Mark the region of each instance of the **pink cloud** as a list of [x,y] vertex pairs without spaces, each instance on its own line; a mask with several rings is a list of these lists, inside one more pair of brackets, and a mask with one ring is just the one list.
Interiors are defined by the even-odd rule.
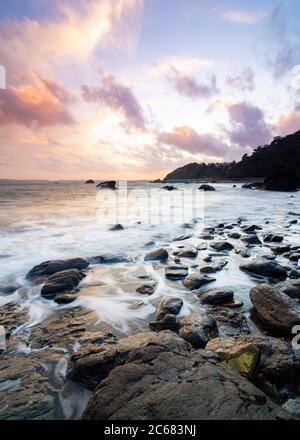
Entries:
[[222,140],[215,136],[211,134],[200,134],[196,132],[193,128],[186,126],[181,127],[175,127],[172,132],[166,133],[162,133],[158,135],[158,140],[164,144],[171,145],[194,154],[204,154],[209,156],[214,157],[222,158],[227,155],[229,147]]
[[109,74],[103,74],[101,80],[101,86],[82,86],[82,95],[85,101],[94,103],[98,102],[108,107],[114,111],[119,112],[125,117],[126,123],[138,129],[144,129],[146,124],[143,111],[137,99],[132,91],[129,87],[117,82],[114,76]]
[[17,87],[10,86],[7,90],[0,91],[0,125],[19,124],[34,128],[46,126],[61,125],[70,125],[75,122],[73,117],[68,108],[68,105],[74,102],[74,97],[57,81],[49,77],[44,77],[36,74],[34,84]]
[[291,112],[281,117],[278,121],[276,125],[277,130],[279,134],[283,136],[286,135],[296,132],[300,130],[300,111],[294,111],[296,112]]

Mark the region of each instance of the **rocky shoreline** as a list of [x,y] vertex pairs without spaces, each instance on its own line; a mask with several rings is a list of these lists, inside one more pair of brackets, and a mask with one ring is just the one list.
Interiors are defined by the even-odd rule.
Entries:
[[[186,233],[163,246],[145,251],[143,260],[128,289],[141,298],[133,307],[140,308],[149,300],[155,310],[139,328],[131,328],[130,336],[111,325],[100,321],[93,312],[77,303],[88,288],[93,290],[93,273],[104,266],[119,266],[127,257],[107,255],[43,262],[29,271],[27,281],[45,303],[56,303],[56,312],[36,325],[26,325],[30,320],[25,304],[29,288],[11,284],[0,286],[1,293],[15,298],[0,308],[0,324],[6,329],[6,347],[0,354],[0,410],[2,419],[38,419],[81,418],[89,420],[116,419],[132,420],[137,419],[290,419],[299,417],[300,367],[299,351],[292,348],[293,328],[300,324],[300,275],[297,264],[300,257],[300,247],[289,243],[282,234],[270,233],[266,224],[249,224],[246,219],[237,218],[235,223],[210,225],[196,238],[191,239],[192,234]],[[214,287],[217,275],[227,271],[229,254],[235,254],[239,261],[239,270],[254,281],[248,294],[252,305],[251,317],[245,309],[237,287]],[[179,296],[161,293],[158,279],[146,272],[145,267],[165,278],[166,282],[178,288]],[[300,215],[291,212],[286,226],[287,231]],[[186,311],[186,297],[193,301],[193,310]],[[137,262],[127,260],[128,266],[134,268]],[[117,235],[123,228],[110,228]]]

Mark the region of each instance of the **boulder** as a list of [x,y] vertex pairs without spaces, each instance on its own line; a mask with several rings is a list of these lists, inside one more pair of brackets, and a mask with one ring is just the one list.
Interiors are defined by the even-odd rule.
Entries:
[[169,185],[165,185],[167,186],[163,186],[161,189],[169,191],[173,191],[178,189],[177,188],[173,186]]
[[229,234],[229,238],[234,239],[240,239],[241,235],[242,234],[235,232],[233,232]]
[[178,325],[177,324],[176,316],[172,314],[165,314],[167,315],[163,316],[161,320],[155,321],[149,323],[149,327],[153,330],[158,332],[161,331],[168,330],[172,331],[176,331]]
[[199,189],[200,190],[202,190],[206,192],[209,191],[216,191],[216,190],[213,186],[206,184],[204,184],[200,186]]
[[259,363],[260,355],[260,351],[258,347],[254,344],[250,342],[246,342],[242,339],[236,339],[232,338],[224,339],[217,338],[209,341],[205,349],[210,350],[216,353],[220,356],[221,360],[225,362],[235,369],[241,374],[249,379],[253,379],[255,375]]
[[205,350],[192,350],[190,345],[174,333],[166,331],[159,333],[148,333],[137,334],[121,340],[117,346],[89,356],[73,355],[68,370],[69,377],[76,380],[91,378],[90,382],[98,385],[83,414],[83,420],[198,420],[210,419],[235,420],[292,419],[291,415],[267,398],[261,391],[231,368],[218,362],[216,355]]
[[244,242],[248,245],[253,246],[257,245],[261,245],[262,243],[256,234],[250,234],[248,235],[243,235],[241,238],[242,241]]
[[216,288],[211,290],[203,291],[199,292],[197,295],[200,300],[202,304],[216,305],[220,305],[224,303],[225,302],[232,301],[234,297],[234,293],[233,291],[229,289]]
[[242,185],[242,188],[245,189],[262,189],[263,187],[263,183],[261,182],[252,182],[254,183],[249,183]]
[[276,262],[271,260],[267,260],[262,258],[258,258],[250,261],[244,262],[239,265],[240,269],[249,273],[255,275],[271,278],[280,279],[286,279],[288,270]]
[[196,290],[203,286],[203,285],[216,281],[216,279],[212,277],[206,276],[208,275],[203,275],[195,273],[192,273],[183,281],[183,285],[190,290]]
[[183,301],[181,298],[169,296],[170,297],[165,297],[161,300],[158,308],[156,314],[156,321],[160,321],[166,315],[174,315],[176,316],[180,311],[183,305]]
[[209,274],[213,274],[217,272],[215,268],[211,266],[205,266],[201,268],[200,269],[200,273]]
[[42,296],[47,299],[54,299],[57,295],[62,293],[71,291],[75,289],[78,285],[85,277],[85,275],[77,269],[70,269],[68,270],[62,271],[54,274],[50,276],[42,288],[41,293]]
[[118,224],[114,225],[108,230],[113,231],[119,231],[124,230],[124,228],[121,224]]
[[178,257],[181,258],[196,258],[198,254],[198,250],[194,248],[190,247],[186,247],[188,248],[185,248],[181,251],[178,253]]
[[284,335],[291,335],[293,327],[300,324],[300,305],[298,301],[290,297],[281,291],[279,287],[274,286],[270,286],[266,284],[261,284],[251,289],[250,294],[251,301],[259,318],[268,326],[277,332]]
[[282,292],[290,297],[295,299],[300,300],[300,279],[297,279],[293,280],[289,280],[289,281],[278,284],[277,286]]
[[89,265],[89,261],[84,258],[73,258],[66,260],[53,260],[44,262],[30,270],[26,277],[32,280],[40,278],[41,280],[46,278],[55,273],[71,269],[75,269],[82,270],[86,269]]
[[274,398],[279,399],[286,397],[286,393],[298,393],[300,382],[300,359],[298,359],[291,346],[288,342],[278,338],[262,336],[243,336],[239,338],[216,339],[209,342],[206,348],[217,353],[221,358],[230,355],[233,347],[248,344],[254,345],[260,350],[260,357],[254,377],[252,379],[256,386],[263,390],[267,394]]
[[84,183],[87,184],[95,184],[95,181],[91,179],[89,179]]
[[204,304],[203,306],[208,314],[214,318],[217,322],[220,336],[225,337],[248,335],[250,333],[250,329],[246,318],[242,312],[226,307],[226,303],[221,306],[212,305],[208,305]]
[[229,251],[233,249],[234,249],[234,247],[231,243],[224,241],[218,241],[220,242],[215,242],[210,244],[211,247],[215,250],[221,252],[225,251]]
[[280,243],[285,239],[283,238],[285,237],[274,234],[265,234],[263,238],[264,242],[279,243]]
[[246,225],[243,227],[242,228],[244,232],[248,234],[253,233],[254,233],[258,230],[262,230],[263,229],[259,226],[254,224],[252,225],[248,225],[248,226]]
[[12,294],[22,287],[17,283],[13,282],[9,282],[9,283],[0,284],[0,294],[2,294],[7,295]]
[[100,183],[96,186],[99,188],[102,189],[109,189],[114,190],[118,189],[116,187],[116,181],[105,181]]
[[145,261],[163,261],[167,260],[169,256],[168,252],[164,249],[163,248],[159,248],[159,249],[154,250],[146,254],[144,258]]
[[165,277],[171,280],[177,280],[186,278],[188,275],[188,271],[189,271],[188,267],[177,264],[179,265],[173,264],[175,265],[169,265],[165,270]]
[[149,296],[154,294],[156,289],[156,284],[154,283],[149,283],[139,286],[136,290],[136,292],[143,295],[149,295]]
[[204,348],[210,339],[218,337],[218,328],[215,319],[210,316],[204,312],[200,312],[202,313],[193,314],[184,318],[179,321],[179,326],[178,335],[191,344],[195,349]]

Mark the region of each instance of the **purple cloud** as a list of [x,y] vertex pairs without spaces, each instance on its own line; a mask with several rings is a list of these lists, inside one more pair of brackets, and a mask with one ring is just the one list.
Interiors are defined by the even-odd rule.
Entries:
[[101,80],[102,81],[101,86],[82,86],[82,95],[85,101],[95,103],[99,102],[113,110],[122,113],[129,125],[139,129],[144,129],[146,124],[142,108],[130,88],[117,82],[114,76],[109,74],[103,74]]
[[227,131],[227,133],[232,143],[239,145],[241,147],[248,147],[246,146],[254,147],[265,144],[271,141],[272,139],[271,127],[266,123],[263,111],[258,107],[246,102],[239,102],[241,103],[230,104],[226,106],[233,126],[232,129]]
[[172,86],[180,95],[195,99],[198,98],[208,98],[215,95],[219,92],[215,75],[212,75],[209,84],[204,84],[199,82],[193,76],[182,74],[176,69],[172,66],[172,71],[167,77],[168,81]]
[[227,76],[225,82],[226,80],[226,84],[241,91],[250,91],[254,90],[255,87],[254,80],[255,75],[251,67],[247,67],[245,68],[244,68],[241,74],[236,76]]

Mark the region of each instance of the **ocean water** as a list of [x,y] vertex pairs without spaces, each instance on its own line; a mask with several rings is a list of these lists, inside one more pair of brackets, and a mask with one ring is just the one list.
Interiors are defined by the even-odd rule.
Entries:
[[[228,224],[235,223],[239,217],[243,217],[246,224],[256,224],[264,228],[259,234],[273,232],[284,234],[285,242],[300,244],[300,221],[295,225],[290,225],[290,220],[300,218],[289,213],[300,214],[300,194],[274,193],[242,189],[239,183],[235,189],[231,183],[215,185],[217,191],[204,193],[198,190],[199,184],[176,184],[178,191],[168,192],[161,189],[162,185],[145,182],[135,182],[121,183],[122,197],[110,190],[97,190],[96,185],[87,185],[81,182],[62,183],[0,184],[0,284],[15,281],[28,288],[31,293],[25,305],[31,317],[29,326],[36,325],[56,310],[58,305],[41,299],[37,288],[32,288],[26,280],[26,274],[33,266],[47,260],[77,257],[90,257],[111,254],[129,260],[118,264],[92,267],[83,283],[85,288],[80,298],[67,307],[85,306],[97,312],[99,318],[126,332],[130,332],[130,326],[134,320],[138,322],[145,320],[154,310],[153,301],[166,294],[183,296],[185,303],[183,313],[188,313],[194,303],[193,295],[185,291],[180,282],[170,282],[165,279],[163,267],[153,268],[152,264],[143,262],[145,253],[156,247],[165,246],[170,250],[175,250],[179,246],[206,243],[198,238],[204,228],[222,223]],[[227,257],[228,266],[216,275],[216,283],[210,284],[211,288],[221,286],[234,288],[237,298],[244,300],[246,311],[250,307],[248,291],[257,281],[237,268],[242,258],[232,252]],[[153,297],[145,298],[143,307],[133,307],[141,298],[135,292],[136,270],[144,270],[158,281],[158,289]],[[18,292],[11,296],[0,295],[0,305],[18,298]],[[271,253],[267,247],[252,249],[252,255]],[[199,263],[210,251],[200,251],[197,259],[186,264]],[[121,222],[125,229],[120,231],[110,231],[110,226]],[[187,241],[172,241],[177,237],[184,234],[192,235]],[[238,240],[229,240],[238,248],[243,247]],[[172,209],[176,205],[181,206],[182,210]]]
[[[216,191],[204,193],[198,190],[199,183],[176,184],[177,191],[168,192],[161,189],[162,185],[145,182],[121,182],[119,191],[97,190],[96,185],[86,185],[81,182],[63,183],[36,183],[0,184],[0,285],[9,282],[18,282],[21,288],[12,295],[0,295],[0,307],[16,300],[27,311],[28,321],[15,330],[15,334],[29,333],[49,318],[55,317],[61,310],[82,307],[91,311],[96,320],[125,335],[140,331],[148,331],[148,322],[152,319],[162,296],[179,296],[185,302],[179,316],[185,316],[202,308],[196,296],[185,288],[180,281],[168,281],[164,274],[164,264],[145,262],[144,257],[147,252],[158,247],[165,247],[171,255],[181,246],[197,246],[209,242],[199,237],[205,228],[223,223],[227,225],[236,224],[232,230],[224,230],[224,236],[215,236],[216,240],[225,239],[230,232],[241,231],[236,219],[243,217],[243,224],[256,224],[264,229],[257,234],[260,238],[265,233],[284,234],[284,242],[300,246],[300,193],[292,194],[245,190],[241,188],[242,184],[215,184]],[[80,286],[80,296],[71,304],[60,306],[54,302],[43,299],[40,294],[41,286],[32,286],[26,279],[26,274],[34,266],[46,260],[79,257],[95,257],[105,255],[123,258],[114,264],[92,264]],[[249,298],[249,290],[260,281],[241,271],[238,264],[245,259],[232,250],[226,255],[213,257],[215,263],[224,258],[228,262],[227,266],[215,275],[216,281],[203,288],[226,287],[234,289],[235,298],[245,303],[241,310],[249,319],[252,332],[258,334],[261,330],[251,319],[251,304]],[[69,419],[80,418],[90,393],[81,387],[64,380],[66,369],[67,355],[62,348],[62,356],[55,367],[48,381],[61,380],[61,389],[58,393],[54,410],[61,418]],[[5,404],[7,391],[18,399],[22,377],[14,377],[0,384],[0,398]],[[148,296],[137,294],[135,289],[145,282],[146,275],[155,280],[157,287],[154,295]],[[208,250],[200,250],[197,259],[181,259],[190,268],[190,272],[197,272],[203,263],[203,258],[213,251],[208,246]],[[259,255],[273,255],[268,246],[250,248],[252,257]],[[31,345],[19,344],[19,356],[31,356]],[[110,226],[121,222],[125,230],[111,231]],[[245,247],[239,240],[230,240],[237,250]],[[189,239],[182,241],[176,239],[183,235],[189,235]],[[279,256],[278,261],[286,265],[289,261]],[[291,225],[291,221],[296,219],[299,223]]]

